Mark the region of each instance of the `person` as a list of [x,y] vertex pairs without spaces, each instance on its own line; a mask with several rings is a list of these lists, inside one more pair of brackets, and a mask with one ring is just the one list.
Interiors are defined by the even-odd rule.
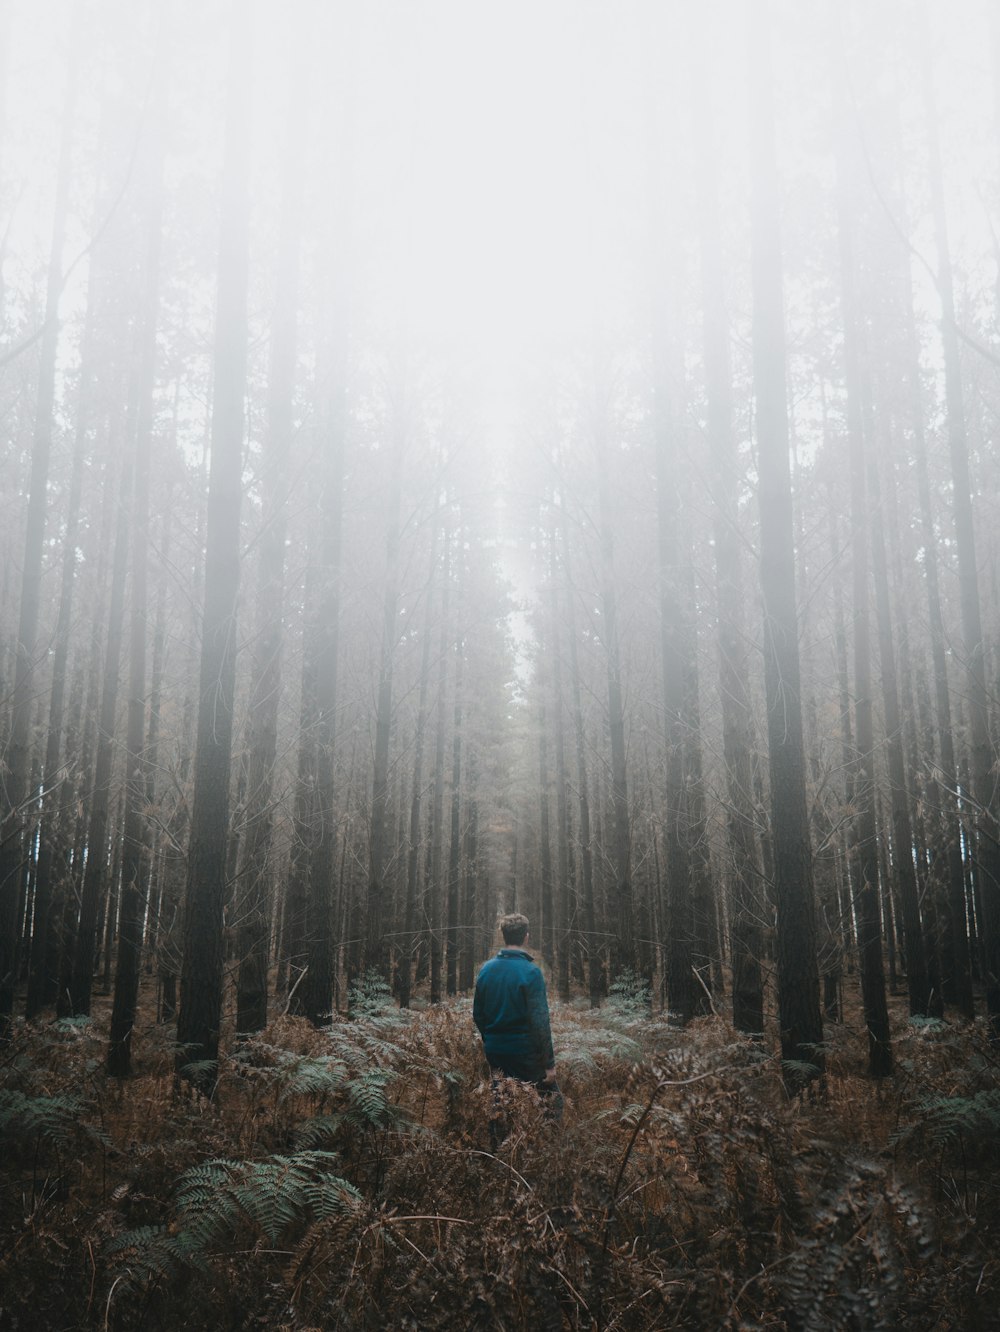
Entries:
[[499,1106],[501,1081],[505,1076],[532,1085],[545,1101],[547,1117],[555,1119],[561,1118],[562,1099],[557,1082],[545,980],[540,969],[524,947],[528,940],[528,918],[519,912],[503,916],[499,922],[505,946],[483,965],[477,977],[472,1018],[482,1037],[485,1056],[491,1068],[495,1107]]

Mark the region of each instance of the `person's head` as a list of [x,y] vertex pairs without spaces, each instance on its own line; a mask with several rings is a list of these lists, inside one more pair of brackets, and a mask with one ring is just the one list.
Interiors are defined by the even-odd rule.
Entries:
[[503,916],[499,923],[505,945],[518,946],[523,944],[527,938],[529,922],[525,915],[515,912]]

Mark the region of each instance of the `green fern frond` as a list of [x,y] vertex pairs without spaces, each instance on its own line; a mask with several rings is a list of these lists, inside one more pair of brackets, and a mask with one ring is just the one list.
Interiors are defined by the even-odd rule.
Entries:
[[1,1090],[0,1095],[0,1140],[6,1143],[9,1150],[34,1146],[40,1138],[60,1150],[66,1150],[83,1140],[106,1144],[108,1139],[103,1132],[85,1121],[83,1104],[77,1097],[63,1096],[28,1096],[18,1090]]
[[338,1178],[333,1178],[308,1185],[306,1191],[306,1197],[313,1215],[319,1221],[335,1216],[356,1216],[363,1205],[363,1195],[351,1185]]
[[318,1148],[333,1141],[343,1125],[343,1115],[338,1113],[314,1117],[305,1121],[293,1130],[292,1141],[297,1150],[304,1150]]
[[332,1095],[342,1089],[347,1075],[347,1068],[343,1062],[332,1057],[324,1057],[299,1059],[287,1075],[282,1090],[282,1097],[297,1095]]
[[354,1215],[362,1202],[361,1195],[348,1183],[331,1173],[336,1154],[321,1149],[253,1162],[216,1159],[200,1163],[182,1174],[175,1196],[175,1220],[170,1227],[147,1226],[118,1235],[108,1245],[108,1254],[126,1260],[123,1273],[131,1284],[141,1286],[157,1281],[169,1282],[187,1267],[208,1271],[209,1259],[264,1240],[273,1247],[331,1217]]
[[208,1085],[215,1077],[218,1071],[219,1063],[218,1059],[204,1059],[187,1062],[179,1068],[180,1075],[197,1086]]
[[995,1149],[1000,1143],[1000,1089],[988,1089],[969,1096],[931,1096],[917,1103],[913,1119],[895,1132],[890,1139],[891,1146],[900,1147],[916,1140],[926,1142],[937,1151],[946,1151],[961,1147],[974,1147],[978,1151]]

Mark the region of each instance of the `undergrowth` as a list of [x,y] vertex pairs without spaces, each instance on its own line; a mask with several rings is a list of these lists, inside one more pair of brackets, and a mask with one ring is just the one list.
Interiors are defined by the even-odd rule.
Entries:
[[904,1024],[897,1034],[898,1072],[880,1085],[862,1076],[863,1042],[844,1027],[829,1028],[825,1080],[789,1102],[778,1061],[715,1017],[679,1030],[649,1013],[647,997],[626,985],[598,1012],[556,1005],[553,1026],[566,1114],[559,1125],[546,1119],[530,1089],[512,1087],[505,1111],[511,1134],[496,1151],[490,1145],[491,1094],[465,1002],[400,1015],[376,984],[352,994],[351,1015],[321,1032],[286,1016],[224,1057],[211,1101],[173,1077],[175,1051],[163,1029],[151,1028],[136,1041],[137,1077],[120,1085],[102,1073],[103,1031],[86,1022],[16,1029],[0,1070],[2,1177],[0,1324],[13,1329],[351,1329],[791,1329],[814,1332],[994,1327],[999,1285],[1000,1080],[996,1055],[980,1032],[939,1023]]

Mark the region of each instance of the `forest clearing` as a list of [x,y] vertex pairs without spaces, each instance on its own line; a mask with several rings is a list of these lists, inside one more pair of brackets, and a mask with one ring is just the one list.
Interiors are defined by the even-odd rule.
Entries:
[[24,1332],[337,1328],[965,1332],[1000,1324],[1000,5],[984,0],[50,0],[0,0],[0,1325]]

